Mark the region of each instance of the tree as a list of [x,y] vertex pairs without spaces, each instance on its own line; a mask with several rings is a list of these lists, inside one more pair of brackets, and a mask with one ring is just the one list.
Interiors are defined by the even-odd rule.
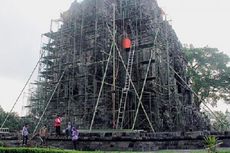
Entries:
[[218,118],[218,120],[215,120],[213,123],[214,130],[215,129],[219,131],[228,131],[230,127],[229,114],[229,113],[227,110],[225,113],[218,111],[219,112],[215,112],[215,113]]
[[230,100],[229,99],[230,89],[230,84],[229,86],[230,80],[230,68],[228,65],[230,61],[230,60],[229,56],[221,52],[217,49],[208,47],[200,48],[189,47],[185,47],[184,52],[187,57],[188,63],[188,77],[190,77],[193,91],[198,94],[199,98],[198,97],[194,97],[194,101],[197,107],[200,107],[201,102],[203,101],[211,103],[212,105],[216,105],[216,103],[219,99],[223,99],[226,101]]
[[[34,129],[35,125],[37,120],[31,116],[21,117],[16,113],[15,112],[11,112],[9,115],[9,116],[7,120],[4,125],[4,127],[9,128],[11,132],[12,131],[17,131],[21,130],[21,129],[25,123],[29,124],[29,126],[31,130]],[[0,107],[0,127],[1,125],[4,121],[6,117],[9,114],[3,110],[1,106]]]
[[0,114],[4,112],[3,108],[0,106]]

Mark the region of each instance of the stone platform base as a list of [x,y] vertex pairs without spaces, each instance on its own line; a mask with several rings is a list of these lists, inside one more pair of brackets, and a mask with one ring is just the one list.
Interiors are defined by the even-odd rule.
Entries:
[[[115,151],[152,151],[164,149],[200,149],[204,148],[204,137],[210,135],[215,135],[218,139],[218,140],[223,142],[220,147],[230,147],[230,132],[211,132],[207,131],[185,132],[187,133],[179,132],[169,132],[151,133],[143,131],[139,132],[117,132],[119,133],[111,132],[89,133],[80,131],[80,137],[77,143],[78,150],[92,150]],[[69,139],[64,136],[59,137],[51,136],[48,139],[48,147],[54,148],[71,149],[73,148],[72,142],[70,138]],[[20,137],[18,140],[12,139],[6,138],[2,138],[1,142],[2,141],[9,146],[19,146],[21,142],[20,141]],[[36,138],[30,142],[30,146],[36,146],[40,147],[40,139]]]

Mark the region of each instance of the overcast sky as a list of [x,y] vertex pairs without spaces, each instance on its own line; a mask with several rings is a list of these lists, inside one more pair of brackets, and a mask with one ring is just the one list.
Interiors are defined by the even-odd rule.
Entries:
[[[0,0],[0,78],[0,105],[7,111],[9,111],[24,85],[36,63],[39,57],[40,39],[41,34],[46,32],[49,30],[50,20],[58,18],[61,12],[67,10],[73,0]],[[159,5],[163,8],[168,15],[168,17],[179,38],[182,43],[191,43],[198,47],[209,46],[218,48],[230,56],[229,35],[230,37],[230,0],[158,0]],[[22,112],[22,105],[27,104],[23,98],[26,94],[26,92],[19,102],[15,110],[20,113]],[[227,106],[221,105],[224,110]]]

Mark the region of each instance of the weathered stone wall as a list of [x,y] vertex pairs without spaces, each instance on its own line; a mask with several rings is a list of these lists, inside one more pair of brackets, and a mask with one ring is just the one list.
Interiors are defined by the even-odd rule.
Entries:
[[[222,132],[220,133],[216,132],[212,132],[204,131],[206,132],[198,131],[196,132],[170,132],[154,133],[156,134],[146,132],[136,133],[113,133],[113,137],[111,133],[96,133],[86,134],[80,133],[80,138],[78,141],[77,146],[78,150],[93,150],[114,151],[151,151],[165,149],[204,149],[204,136],[213,135],[217,137],[219,142],[223,142],[219,147],[230,147],[230,132]],[[48,142],[48,147],[55,148],[71,149],[73,148],[71,139],[67,139],[64,137],[55,138],[57,137],[49,137]],[[21,144],[20,139],[16,140],[15,141],[15,137],[1,137],[1,141],[2,141],[8,146],[20,146]],[[40,140],[36,138],[29,142],[29,146],[40,146]]]

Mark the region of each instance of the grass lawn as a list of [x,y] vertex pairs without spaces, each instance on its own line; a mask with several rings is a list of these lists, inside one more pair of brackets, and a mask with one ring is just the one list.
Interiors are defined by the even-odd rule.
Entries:
[[[208,153],[208,151],[206,150],[164,150],[160,151],[156,151],[155,153]],[[217,151],[217,153],[230,153],[230,149],[226,149],[218,148]]]
[[[137,152],[127,152],[111,151],[112,152],[106,151],[77,151],[65,150],[55,149],[37,148],[8,148],[0,147],[0,153],[139,153]],[[160,151],[156,151],[150,152],[148,153],[207,153],[207,150],[164,150]],[[218,153],[230,153],[230,149],[217,149]]]

